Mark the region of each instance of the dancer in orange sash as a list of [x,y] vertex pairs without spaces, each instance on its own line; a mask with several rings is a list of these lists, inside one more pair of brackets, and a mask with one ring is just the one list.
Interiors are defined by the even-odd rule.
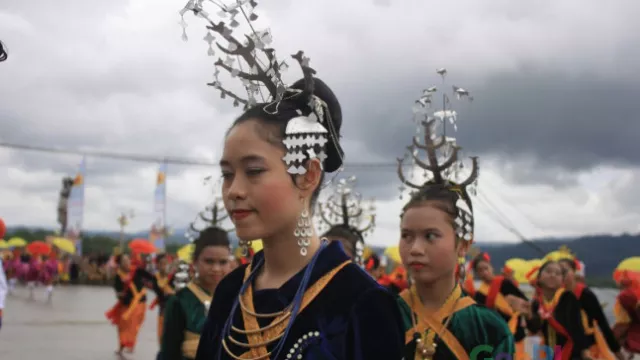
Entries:
[[484,305],[488,308],[496,310],[508,324],[511,331],[513,333],[516,347],[516,359],[524,357],[525,353],[526,322],[524,316],[512,306],[514,297],[523,301],[528,302],[527,298],[519,288],[515,286],[513,282],[503,276],[498,276],[494,275],[493,268],[490,262],[490,257],[486,252],[482,252],[472,260],[471,265],[474,274],[481,280],[481,284],[476,291],[474,297],[477,303]]
[[608,360],[616,358],[620,360],[627,359],[621,352],[621,347],[610,327],[609,323],[604,314],[599,300],[593,291],[582,282],[578,278],[576,273],[582,265],[577,259],[561,259],[559,262],[565,272],[565,285],[568,291],[572,291],[579,301],[583,309],[582,317],[585,334],[591,346],[589,350],[590,356],[595,359],[604,359]]
[[132,267],[129,256],[125,254],[121,254],[116,256],[115,260],[118,266],[117,275],[114,282],[114,287],[118,301],[114,307],[108,311],[105,315],[117,328],[119,339],[119,347],[116,353],[121,355],[124,350],[132,353],[136,344],[138,333],[144,320],[146,311],[146,290],[144,286],[147,281],[144,269]]
[[169,266],[168,259],[166,254],[159,254],[156,258],[156,272],[153,277],[151,286],[156,295],[156,298],[150,306],[151,310],[158,306],[158,316],[157,335],[159,344],[161,344],[163,331],[164,317],[164,311],[167,300],[169,296],[175,293],[173,286],[171,285],[172,277],[168,274]]
[[640,274],[626,270],[617,270],[614,276],[622,289],[616,299],[614,307],[614,312],[616,320],[613,330],[616,336],[628,351],[634,354],[640,354]]
[[527,315],[527,328],[534,333],[542,332],[544,343],[547,347],[554,350],[554,357],[556,356],[555,350],[558,346],[561,350],[561,360],[592,359],[589,352],[590,344],[586,336],[581,317],[581,307],[580,303],[574,294],[563,287],[565,274],[559,263],[555,261],[547,261],[539,269],[536,279],[538,290],[530,307],[521,306],[520,311]]

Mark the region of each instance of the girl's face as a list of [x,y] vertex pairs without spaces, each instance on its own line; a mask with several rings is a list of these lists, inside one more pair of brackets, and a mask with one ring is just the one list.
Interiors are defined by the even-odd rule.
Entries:
[[121,258],[120,265],[121,269],[125,270],[129,270],[131,266],[131,261],[129,256],[127,255],[122,255]]
[[490,282],[493,278],[494,276],[493,269],[491,265],[488,261],[480,260],[477,264],[474,271],[475,275],[480,279],[486,282]]
[[220,162],[223,176],[222,192],[225,207],[231,218],[239,238],[246,241],[269,238],[276,234],[293,229],[302,210],[302,192],[294,185],[283,161],[285,149],[265,140],[265,128],[255,120],[248,120],[233,127],[225,139],[223,154]]
[[208,286],[216,286],[224,276],[230,272],[230,262],[229,264],[230,251],[228,247],[224,246],[208,246],[203,249],[194,263],[200,281]]
[[168,272],[169,270],[169,263],[167,258],[165,257],[164,257],[158,261],[157,266],[158,270],[163,273],[163,274]]
[[551,262],[546,265],[541,271],[539,281],[540,285],[546,288],[553,290],[559,289],[563,284],[565,274],[560,264],[556,262]]
[[466,250],[466,245],[462,242],[456,245],[455,233],[450,215],[439,209],[428,202],[406,210],[401,220],[401,238],[399,244],[399,252],[403,263],[416,283],[421,284],[430,284],[444,277],[454,276],[458,257],[463,256]]

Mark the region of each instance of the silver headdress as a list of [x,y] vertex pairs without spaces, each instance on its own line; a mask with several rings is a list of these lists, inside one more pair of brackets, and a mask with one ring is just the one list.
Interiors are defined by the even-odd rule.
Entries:
[[317,221],[321,230],[325,231],[335,227],[343,227],[356,235],[359,240],[355,245],[355,259],[358,264],[362,264],[364,249],[364,237],[372,233],[375,227],[375,200],[363,201],[362,195],[354,190],[356,182],[356,177],[352,176],[347,179],[340,179],[334,187],[334,192],[323,202],[318,202],[316,215],[319,221]]
[[[269,47],[272,41],[270,29],[259,31],[251,24],[259,18],[255,11],[258,4],[256,0],[237,0],[227,6],[220,1],[210,0],[190,0],[182,11],[183,39],[187,39],[184,14],[190,11],[209,22],[204,40],[209,44],[208,55],[215,56],[216,51],[212,46],[214,42],[219,51],[224,55],[226,59],[218,58],[215,63],[214,82],[207,84],[221,91],[221,98],[231,98],[235,107],[243,104],[245,109],[262,103],[264,112],[277,115],[281,101],[290,100],[299,105],[298,115],[288,122],[283,142],[288,150],[284,159],[290,174],[305,174],[307,169],[303,166],[306,160],[318,158],[329,173],[339,168],[325,164],[328,151],[336,151],[338,156],[342,159],[342,151],[339,145],[337,131],[333,127],[328,106],[324,101],[313,94],[315,70],[309,67],[309,60],[301,50],[290,56],[298,62],[304,75],[304,89],[294,89],[284,85],[281,75],[288,67],[285,61],[277,60],[275,49]],[[233,78],[238,79],[246,91],[246,97],[240,96],[223,86],[220,80],[221,68]],[[240,25],[239,19],[245,19],[250,29],[244,36],[244,43],[231,35]],[[204,3],[209,3],[218,8],[217,15],[219,22],[215,21],[203,7]],[[332,136],[332,146],[336,149],[326,149],[325,144],[331,139],[327,136]],[[226,47],[216,40],[216,35],[227,43]]]
[[[227,214],[221,197],[216,196],[210,205],[206,206],[204,210],[200,211],[195,218],[190,224],[185,236],[190,242],[195,241],[200,234],[202,232],[208,228],[213,227],[220,228],[227,232],[232,230],[222,229],[222,222],[228,219],[228,214]],[[212,185],[211,182],[212,177],[210,176],[204,179],[205,185],[209,185],[213,189],[220,189],[219,181]]]
[[[431,107],[434,96],[438,91],[435,85],[424,90],[422,95],[415,103],[413,108],[414,119],[417,123],[416,135],[413,139],[404,158],[399,158],[397,172],[402,184],[399,190],[403,192],[408,187],[412,196],[416,195],[421,189],[437,185],[446,187],[457,195],[456,207],[458,212],[455,221],[456,233],[459,238],[469,242],[473,241],[474,223],[472,205],[469,194],[475,195],[475,189],[479,172],[477,157],[471,157],[472,163],[471,170],[465,179],[460,181],[464,165],[461,159],[461,147],[457,145],[456,139],[446,135],[446,124],[451,124],[456,131],[457,112],[452,109],[449,97],[446,93],[442,92],[442,109],[431,111]],[[453,94],[458,99],[473,100],[468,91],[453,85]],[[412,161],[412,171],[409,180],[403,173],[403,166],[406,160]],[[442,68],[435,71],[444,79],[448,70]],[[422,169],[421,179],[415,180],[415,168]],[[420,159],[419,154],[421,150],[426,153],[426,162]],[[418,140],[421,134],[424,138],[424,144]],[[421,180],[422,185],[415,184]]]

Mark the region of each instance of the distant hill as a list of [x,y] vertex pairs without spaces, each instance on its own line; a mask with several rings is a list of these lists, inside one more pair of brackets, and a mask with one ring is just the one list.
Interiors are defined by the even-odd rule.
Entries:
[[[563,245],[567,245],[580,259],[586,263],[586,276],[592,278],[611,279],[612,272],[622,259],[633,256],[640,256],[640,234],[633,235],[625,234],[616,236],[603,234],[604,235],[592,235],[575,238],[551,239],[542,239],[534,240],[535,245],[540,248],[546,253],[556,250]],[[541,254],[531,246],[524,243],[496,243],[478,242],[473,246],[490,253],[492,262],[496,268],[501,268],[505,261],[511,258],[522,258],[527,259],[540,258]],[[189,243],[185,236],[186,229],[174,229],[173,233],[166,242],[176,245]],[[119,232],[110,231],[88,230],[83,233],[91,237],[102,237],[116,239],[120,238]],[[28,231],[36,233],[54,232],[52,229],[47,229],[28,227],[9,227],[7,230],[8,236],[17,232]],[[149,235],[147,231],[126,234],[127,240],[134,238],[145,238]],[[380,254],[384,253],[384,248],[373,246],[373,250]],[[231,241],[233,245],[237,245],[237,237],[231,232]]]

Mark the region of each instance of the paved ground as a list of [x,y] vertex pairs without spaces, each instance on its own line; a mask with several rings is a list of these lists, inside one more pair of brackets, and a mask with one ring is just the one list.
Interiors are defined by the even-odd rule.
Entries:
[[[14,295],[8,297],[3,319],[3,325],[0,331],[0,360],[88,360],[119,359],[114,354],[117,344],[117,334],[115,328],[106,321],[103,313],[114,304],[115,299],[112,288],[102,287],[65,287],[56,289],[52,303],[48,304],[45,301],[44,289],[38,287],[34,301],[27,300],[27,290],[20,287]],[[154,359],[157,350],[156,329],[156,311],[147,311],[145,323],[140,334],[135,354],[126,356],[129,359]]]
[[[103,313],[114,304],[115,298],[112,289],[107,287],[77,287],[57,287],[52,304],[45,303],[44,288],[37,288],[35,300],[27,300],[27,289],[19,288],[14,295],[8,297],[3,320],[3,326],[0,332],[0,360],[94,360],[119,359],[114,354],[117,344],[117,336],[115,328],[106,321]],[[126,356],[130,360],[154,360],[158,346],[156,338],[156,311],[148,311],[145,322],[140,334],[135,354]],[[601,301],[608,303],[606,310],[608,317],[612,317],[611,310],[616,292],[615,290],[595,290]]]

